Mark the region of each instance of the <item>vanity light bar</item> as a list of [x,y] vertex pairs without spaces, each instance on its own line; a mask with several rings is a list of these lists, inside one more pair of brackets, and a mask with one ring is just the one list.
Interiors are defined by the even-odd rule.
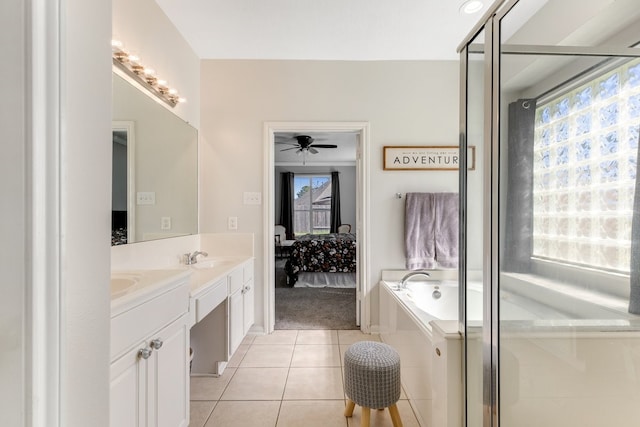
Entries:
[[140,84],[161,100],[173,108],[179,103],[186,102],[186,99],[179,96],[177,90],[168,87],[166,81],[157,77],[155,70],[143,66],[140,62],[138,57],[125,51],[121,42],[116,40],[111,40],[112,48],[113,64],[138,83]]

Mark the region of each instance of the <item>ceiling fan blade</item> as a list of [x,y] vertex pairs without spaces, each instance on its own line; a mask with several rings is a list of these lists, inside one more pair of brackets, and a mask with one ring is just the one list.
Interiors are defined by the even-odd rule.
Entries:
[[318,152],[317,150],[312,147],[310,147],[309,146],[308,151],[313,154],[317,154]]
[[294,146],[298,146],[299,144],[295,142],[278,141],[275,141],[276,144],[281,144]]
[[337,145],[331,144],[313,144],[313,147],[316,148],[337,148]]
[[285,148],[279,151],[299,150],[298,149],[300,148],[298,146],[294,146],[296,147]]

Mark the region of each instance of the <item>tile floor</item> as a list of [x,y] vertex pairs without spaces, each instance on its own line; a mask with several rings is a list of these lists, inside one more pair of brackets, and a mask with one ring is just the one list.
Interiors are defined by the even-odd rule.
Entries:
[[[367,335],[355,330],[277,330],[271,335],[247,336],[221,376],[217,378],[209,377],[191,377],[191,418],[190,427],[316,427],[360,427],[360,409],[357,405],[352,418],[346,418],[343,414],[345,402],[342,366],[343,354],[350,344],[363,340],[379,340],[378,335]],[[407,427],[418,427],[418,422],[403,391],[398,406],[403,425]],[[371,411],[371,427],[392,427],[388,411]]]

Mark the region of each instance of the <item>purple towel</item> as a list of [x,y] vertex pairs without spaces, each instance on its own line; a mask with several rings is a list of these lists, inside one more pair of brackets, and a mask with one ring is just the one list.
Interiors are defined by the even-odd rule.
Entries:
[[405,240],[406,268],[409,270],[430,269],[435,267],[435,240],[434,229],[435,225],[434,198],[433,194],[429,193],[407,193],[405,205]]
[[458,193],[407,193],[405,209],[405,243],[406,265],[407,270],[432,269],[438,266],[444,268],[456,268],[458,264],[458,239],[459,233],[458,206]]
[[435,224],[434,228],[435,240],[435,257],[439,266],[445,268],[458,268],[458,262],[459,219],[459,198],[457,193],[435,193],[434,209],[435,213]]

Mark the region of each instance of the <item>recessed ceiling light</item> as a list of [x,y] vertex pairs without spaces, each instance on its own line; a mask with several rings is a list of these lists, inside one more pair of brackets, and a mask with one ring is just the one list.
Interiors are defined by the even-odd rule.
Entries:
[[478,0],[466,0],[460,7],[459,11],[468,14],[472,14],[477,12],[481,10],[484,6],[482,1]]

